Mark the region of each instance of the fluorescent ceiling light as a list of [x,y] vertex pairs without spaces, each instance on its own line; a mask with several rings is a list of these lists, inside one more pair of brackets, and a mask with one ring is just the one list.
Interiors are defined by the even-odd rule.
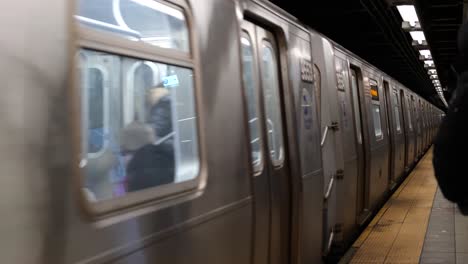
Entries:
[[250,42],[247,38],[243,37],[241,39],[241,43],[246,46],[251,46]]
[[438,75],[436,74],[431,75],[432,78],[438,78]]
[[430,69],[429,71],[428,69],[428,74],[431,75],[437,74],[437,71],[434,69]]
[[156,1],[150,0],[130,0],[132,1],[143,6],[147,7],[152,9],[166,14],[180,20],[185,20],[184,14],[179,10],[160,3]]
[[425,56],[430,56],[431,54],[430,50],[426,49],[422,50],[419,50],[420,55]]
[[425,36],[423,31],[413,31],[411,32],[410,33],[410,34],[413,39],[414,40],[419,42],[420,43],[424,40],[426,40]]
[[416,11],[413,5],[398,5],[397,8],[403,20],[404,21],[408,21],[413,27],[419,20]]
[[426,60],[425,59],[424,64],[426,64],[430,66],[434,65],[434,61],[432,60]]

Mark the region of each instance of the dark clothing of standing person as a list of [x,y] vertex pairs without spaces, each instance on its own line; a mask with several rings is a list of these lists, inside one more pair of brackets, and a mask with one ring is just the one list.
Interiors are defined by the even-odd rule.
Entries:
[[461,28],[458,35],[458,44],[459,54],[455,68],[456,81],[452,82],[456,84],[446,115],[441,124],[434,145],[434,154],[433,161],[435,174],[442,192],[447,199],[453,202],[457,203],[459,209],[464,215],[468,215],[468,174],[467,170],[468,158],[468,23],[465,23]]

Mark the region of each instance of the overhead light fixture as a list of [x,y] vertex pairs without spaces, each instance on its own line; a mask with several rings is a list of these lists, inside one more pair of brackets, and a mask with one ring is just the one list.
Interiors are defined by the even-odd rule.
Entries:
[[246,46],[251,46],[250,42],[247,38],[243,37],[241,39],[241,43]]
[[417,41],[417,42],[422,44],[424,40],[425,42],[426,40],[426,39],[423,31],[414,31],[410,32],[410,34],[413,40]]
[[434,66],[434,61],[432,60],[426,60],[425,59],[424,64],[431,66]]
[[432,60],[432,56],[430,50],[428,49],[421,49],[420,51],[419,49],[420,56],[420,60]]
[[428,49],[422,49],[424,50],[419,50],[420,55],[425,56],[430,56],[431,54],[430,50]]
[[167,5],[160,3],[156,1],[148,0],[130,0],[133,2],[146,7],[150,8],[154,10],[176,18],[176,19],[184,21],[185,19],[183,12],[177,9],[171,7]]
[[428,74],[431,75],[437,74],[437,70],[433,69],[429,69],[431,70],[428,70]]
[[438,79],[438,75],[434,74],[435,75],[430,75],[430,79],[434,80],[437,79]]
[[414,5],[398,5],[397,8],[403,20],[409,22],[411,26],[415,26],[417,21],[418,23],[419,21]]

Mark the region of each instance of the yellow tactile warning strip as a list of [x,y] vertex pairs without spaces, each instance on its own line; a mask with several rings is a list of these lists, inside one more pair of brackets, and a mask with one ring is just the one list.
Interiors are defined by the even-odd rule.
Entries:
[[422,249],[429,218],[435,193],[437,189],[437,183],[433,173],[432,162],[432,151],[430,150],[423,158],[409,176],[387,202],[353,245],[353,249],[355,253],[350,263],[418,263]]

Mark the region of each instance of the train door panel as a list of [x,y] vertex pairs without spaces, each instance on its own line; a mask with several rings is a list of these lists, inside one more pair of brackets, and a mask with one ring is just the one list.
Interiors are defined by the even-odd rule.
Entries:
[[[249,115],[250,135],[254,133],[255,129],[259,130],[256,138],[251,138],[251,146],[252,150],[258,149],[258,151],[251,151],[254,171],[255,228],[255,263],[287,263],[289,255],[290,213],[289,165],[284,126],[281,79],[277,44],[274,35],[266,29],[247,21],[243,21],[243,33],[241,40],[243,55],[244,70],[251,69],[251,78],[255,80],[256,91],[246,91],[247,98],[250,92],[255,98],[253,103],[258,111],[257,116]],[[255,164],[257,155],[260,159],[258,169]],[[244,73],[244,83],[248,80],[248,73]],[[252,61],[251,66],[247,65],[249,61]]]
[[383,81],[384,95],[385,99],[384,100],[386,111],[387,136],[389,141],[388,156],[388,162],[389,166],[388,167],[389,182],[391,189],[396,185],[395,178],[394,173],[395,175],[395,159],[396,149],[395,126],[395,118],[392,112],[393,107],[391,99],[391,95],[392,93],[389,82],[385,78]]
[[408,156],[408,166],[410,166],[415,162],[416,150],[416,130],[414,112],[413,100],[412,95],[408,94],[407,94],[406,98],[407,104],[408,124],[409,130],[408,137],[410,141],[410,144]]
[[394,180],[397,181],[402,177],[404,172],[405,154],[405,128],[402,109],[402,103],[400,99],[399,89],[396,85],[392,85],[390,99],[392,102],[392,109],[388,111],[392,112],[394,128],[393,130],[395,141],[395,145],[394,166],[395,170],[394,175]]
[[417,160],[419,156],[420,152],[420,123],[418,109],[418,104],[417,100],[413,94],[411,97],[412,103],[411,103],[413,111],[412,113],[414,118],[415,136],[415,160]]
[[338,101],[336,87],[335,66],[333,62],[333,47],[329,42],[318,35],[312,33],[312,50],[314,62],[314,67],[316,67],[316,84],[320,84],[320,92],[317,92],[320,101],[318,104],[320,107],[320,142],[322,158],[323,178],[323,220],[322,242],[323,246],[323,254],[326,255],[335,238],[334,234],[337,221],[337,208],[338,182],[335,176],[341,160],[339,150],[341,147],[339,133],[341,132],[332,128],[334,123],[339,120],[338,105]]
[[[358,217],[361,213],[362,209],[358,209],[358,180],[359,167],[358,156],[358,145],[356,135],[358,131],[362,141],[360,118],[356,121],[354,113],[360,115],[359,111],[353,111],[353,106],[359,107],[359,105],[353,104],[352,93],[351,80],[347,56],[338,50],[335,50],[335,65],[337,85],[336,90],[337,91],[340,114],[339,128],[341,133],[343,157],[345,175],[337,183],[337,205],[339,206],[337,212],[337,224],[342,227],[340,239],[344,241],[348,241],[352,238],[359,223]],[[360,127],[357,132],[355,128],[355,123]]]
[[367,166],[369,170],[369,198],[370,208],[373,209],[383,197],[388,187],[388,148],[385,117],[385,110],[383,90],[383,84],[380,80],[382,78],[379,73],[371,69],[366,69],[364,72],[364,84],[368,92],[367,97],[367,109],[369,116],[367,121],[369,126],[368,132],[371,134],[369,148],[370,160]]
[[366,164],[368,160],[368,155],[366,152],[369,141],[366,124],[366,110],[362,74],[361,69],[351,65],[350,70],[351,94],[353,107],[353,111],[357,159],[357,198],[356,202],[357,204],[358,224],[362,224],[366,219],[369,212],[368,208],[369,204],[369,176]]
[[410,143],[409,136],[408,119],[407,110],[407,103],[406,98],[404,93],[404,89],[400,89],[398,94],[396,95],[398,96],[401,108],[402,126],[403,130],[404,146],[404,157],[403,161],[404,171],[409,165],[409,153],[409,147]]
[[414,102],[416,120],[417,124],[417,157],[419,158],[422,152],[422,115],[421,110],[422,112],[420,99],[416,97],[415,104]]

